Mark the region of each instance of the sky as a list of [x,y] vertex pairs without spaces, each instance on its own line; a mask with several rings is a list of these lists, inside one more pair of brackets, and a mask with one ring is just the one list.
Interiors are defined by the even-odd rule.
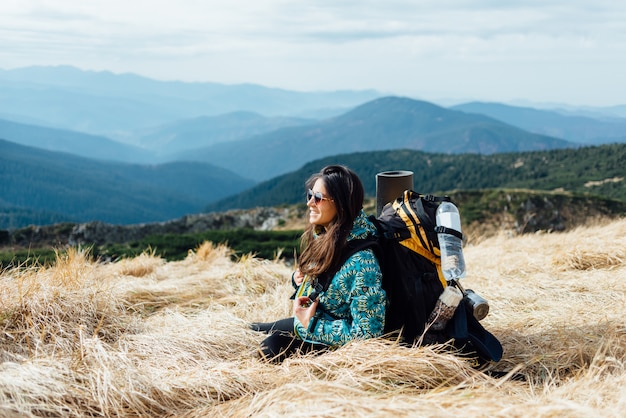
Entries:
[[299,91],[369,90],[450,104],[469,100],[567,104],[577,106],[608,106],[626,104],[626,0],[309,0],[2,0],[0,4],[0,67],[4,70],[35,65],[70,65],[87,70],[133,73],[160,80],[203,81],[231,84],[248,83]]

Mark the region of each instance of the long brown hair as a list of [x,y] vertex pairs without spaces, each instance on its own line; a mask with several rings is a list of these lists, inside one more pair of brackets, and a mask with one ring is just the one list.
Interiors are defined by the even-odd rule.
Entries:
[[328,195],[334,202],[338,214],[330,223],[325,231],[319,229],[308,221],[301,240],[301,253],[299,263],[299,268],[302,273],[312,276],[317,276],[333,267],[337,267],[340,260],[341,252],[346,244],[347,238],[353,226],[354,221],[363,207],[364,191],[362,183],[358,175],[345,166],[337,165],[330,165],[310,177],[306,183],[306,188],[312,188],[315,182],[319,179],[323,181]]

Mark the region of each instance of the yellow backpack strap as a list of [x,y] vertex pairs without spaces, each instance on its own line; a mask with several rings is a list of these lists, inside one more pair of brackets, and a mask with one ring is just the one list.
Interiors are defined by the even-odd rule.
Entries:
[[411,201],[421,197],[422,196],[410,190],[405,190],[402,198],[397,199],[392,203],[394,208],[402,220],[404,221],[411,236],[408,238],[399,242],[403,246],[421,255],[431,262],[436,265],[438,276],[444,288],[448,285],[442,271],[440,249],[431,242],[421,221],[419,216],[411,205]]

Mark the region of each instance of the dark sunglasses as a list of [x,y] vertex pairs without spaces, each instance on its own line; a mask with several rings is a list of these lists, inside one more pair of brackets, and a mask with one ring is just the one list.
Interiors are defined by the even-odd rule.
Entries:
[[306,196],[306,200],[307,204],[313,197],[315,205],[317,205],[322,201],[324,200],[333,201],[333,199],[329,198],[323,196],[321,192],[313,192],[312,189],[308,189]]

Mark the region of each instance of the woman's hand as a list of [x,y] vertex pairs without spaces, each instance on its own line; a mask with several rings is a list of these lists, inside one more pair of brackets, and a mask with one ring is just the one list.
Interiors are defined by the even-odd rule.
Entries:
[[301,296],[294,300],[293,310],[293,314],[302,324],[306,328],[308,328],[310,320],[314,315],[318,304],[318,299],[312,303],[310,298],[306,296]]
[[300,286],[304,279],[304,275],[301,273],[299,269],[294,271],[293,277],[294,283],[298,286]]

